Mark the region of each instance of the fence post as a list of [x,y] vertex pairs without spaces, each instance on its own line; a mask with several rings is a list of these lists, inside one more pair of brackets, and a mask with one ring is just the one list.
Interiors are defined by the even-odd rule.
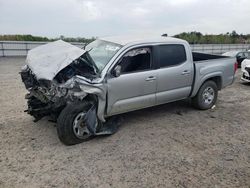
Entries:
[[26,41],[25,45],[26,51],[26,56],[28,53],[28,45]]
[[4,58],[5,56],[4,49],[3,42],[1,42],[2,52]]

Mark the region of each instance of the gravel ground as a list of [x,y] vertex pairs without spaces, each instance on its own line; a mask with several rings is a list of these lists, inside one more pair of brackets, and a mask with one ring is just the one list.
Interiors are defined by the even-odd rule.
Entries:
[[26,92],[18,74],[20,68],[24,63],[24,58],[0,58],[0,180],[0,187],[137,187],[250,187],[250,89],[250,85],[240,83],[240,72],[238,72],[236,83],[220,92],[216,109],[205,111],[199,111],[192,108],[187,100],[129,113],[123,115],[124,121],[119,131],[111,136],[98,137],[88,142],[68,147],[62,144],[57,137],[55,125],[46,119],[33,123],[33,118],[23,112],[26,107],[24,96]]

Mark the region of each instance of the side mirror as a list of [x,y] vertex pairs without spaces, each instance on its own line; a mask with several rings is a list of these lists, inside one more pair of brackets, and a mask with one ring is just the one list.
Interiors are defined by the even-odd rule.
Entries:
[[113,74],[115,77],[119,77],[121,74],[121,65],[117,65],[114,69]]

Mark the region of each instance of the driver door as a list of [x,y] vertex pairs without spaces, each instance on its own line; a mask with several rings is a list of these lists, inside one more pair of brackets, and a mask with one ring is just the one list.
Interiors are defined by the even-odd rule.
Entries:
[[151,47],[140,47],[127,51],[123,56],[118,62],[114,69],[117,65],[121,65],[121,73],[118,77],[113,76],[107,80],[108,84],[108,101],[107,114],[108,116],[122,113],[139,109],[155,105],[156,101],[156,87],[157,79],[156,70],[153,69],[152,55],[152,51]]

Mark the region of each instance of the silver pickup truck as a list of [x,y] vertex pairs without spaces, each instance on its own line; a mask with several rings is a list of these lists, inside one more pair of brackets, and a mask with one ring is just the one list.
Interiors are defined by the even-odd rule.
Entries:
[[194,106],[199,109],[204,110],[211,108],[215,103],[217,99],[218,91],[227,86],[233,83],[235,73],[237,66],[236,59],[222,56],[212,55],[192,52],[188,43],[183,40],[167,37],[145,38],[147,37],[109,37],[98,39],[89,44],[83,49],[74,46],[61,40],[43,45],[29,51],[26,61],[27,64],[22,68],[21,76],[26,88],[29,92],[26,96],[28,103],[27,113],[35,117],[35,122],[45,116],[50,116],[53,120],[57,122],[57,130],[59,138],[64,144],[69,145],[75,144],[87,140],[95,135],[112,134],[117,130],[117,121],[114,115],[184,99],[191,98]]

